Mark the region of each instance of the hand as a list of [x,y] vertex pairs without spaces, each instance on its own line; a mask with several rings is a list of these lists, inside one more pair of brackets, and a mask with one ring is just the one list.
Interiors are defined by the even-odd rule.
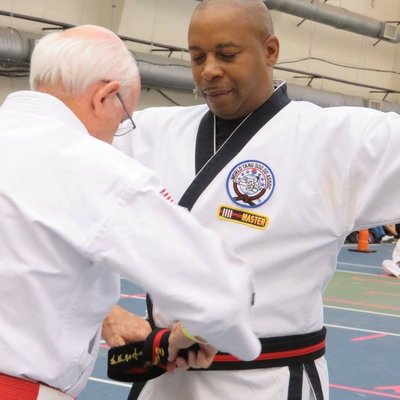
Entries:
[[151,330],[149,322],[143,318],[122,308],[119,306],[114,306],[109,314],[102,323],[102,336],[108,345],[111,347],[121,346],[131,342],[142,341],[150,334]]
[[[217,351],[217,349],[200,339],[195,341],[188,338],[183,332],[180,323],[176,323],[172,328],[169,340],[168,358],[167,371],[172,372],[177,367],[183,370],[190,368],[208,368],[211,364]],[[200,347],[200,351],[189,351],[187,360],[178,356],[179,349],[187,348],[191,346],[197,342]]]

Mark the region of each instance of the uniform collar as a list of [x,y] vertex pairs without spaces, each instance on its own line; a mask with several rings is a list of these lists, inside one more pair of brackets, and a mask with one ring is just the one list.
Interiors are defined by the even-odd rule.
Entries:
[[1,107],[1,110],[16,111],[16,112],[31,113],[35,115],[38,115],[64,122],[74,130],[83,132],[89,134],[86,128],[74,113],[59,99],[49,94],[35,91],[17,91],[7,96]]

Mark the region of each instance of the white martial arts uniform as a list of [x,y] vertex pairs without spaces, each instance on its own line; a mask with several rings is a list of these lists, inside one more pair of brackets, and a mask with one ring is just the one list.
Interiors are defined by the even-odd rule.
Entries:
[[[61,101],[47,94],[26,91],[10,94],[0,109],[0,299],[0,373],[40,381],[76,397],[87,381],[97,356],[101,322],[119,298],[120,273],[149,291],[169,318],[180,320],[191,333],[202,336],[217,347],[234,352],[248,359],[255,358],[259,352],[259,341],[252,331],[250,322],[252,287],[251,271],[243,262],[234,257],[216,234],[203,228],[188,212],[165,198],[160,185],[152,172],[107,144],[90,136],[81,122]],[[231,337],[227,342],[224,338],[224,333]]]
[[[334,272],[338,253],[347,235],[354,230],[386,224],[400,219],[400,190],[396,189],[400,180],[400,116],[393,113],[384,114],[370,109],[345,107],[324,109],[307,102],[291,102],[263,126],[233,158],[227,162],[216,176],[206,187],[192,207],[191,212],[205,225],[220,233],[240,256],[253,266],[256,282],[256,294],[252,325],[260,338],[302,334],[319,330],[323,325],[322,295]],[[178,201],[195,177],[196,136],[200,121],[209,109],[204,105],[189,107],[150,108],[133,114],[137,129],[131,137],[121,137],[114,141],[115,146],[153,169]],[[279,368],[232,371],[192,371],[164,375],[147,383],[139,399],[190,400],[230,399],[235,400],[288,400],[288,367]],[[328,400],[328,378],[324,357],[316,360],[324,394],[324,400]],[[303,399],[314,399],[306,373],[303,377]],[[167,322],[154,301],[156,325]],[[234,135],[216,152],[215,159],[223,152],[228,153]]]

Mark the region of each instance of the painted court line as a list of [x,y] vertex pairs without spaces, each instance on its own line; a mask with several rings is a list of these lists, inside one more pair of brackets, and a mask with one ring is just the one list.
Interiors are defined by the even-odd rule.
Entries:
[[[367,269],[375,269],[381,271],[382,271],[382,267],[381,266],[371,265],[362,264],[343,262],[337,262],[337,266],[342,266],[357,267]],[[340,269],[336,269],[339,271],[343,272],[347,272],[349,271],[344,271]]]
[[129,298],[136,299],[145,300],[146,296],[146,295],[141,293],[139,294],[122,294],[121,292],[120,297],[120,298],[124,298],[122,299]]
[[330,298],[324,297],[324,301],[342,304],[356,305],[361,306],[368,307],[372,307],[376,309],[391,310],[396,311],[400,311],[400,307],[397,306],[385,305],[372,304],[358,301],[345,300],[336,298]]
[[373,390],[369,390],[360,388],[345,386],[344,385],[330,384],[331,389],[332,388],[348,391],[360,393],[373,395],[386,398],[396,399],[400,399],[400,395],[386,393],[378,392]]
[[89,377],[89,380],[92,381],[99,383],[111,384],[112,385],[124,387],[130,388],[132,385],[130,382],[129,384],[115,381],[113,381],[106,379],[97,378],[93,377]]
[[334,309],[343,311],[356,312],[362,313],[375,315],[388,317],[399,318],[400,318],[400,315],[396,314],[385,313],[376,311],[364,310],[356,309],[345,307],[341,307],[329,305],[324,305],[324,308]]
[[[375,273],[371,273],[356,271],[351,271],[347,270],[337,269],[336,272],[345,273],[353,275],[361,275],[366,276],[377,277],[377,274]],[[345,265],[351,265],[349,264],[345,263],[347,264]],[[360,266],[362,266],[361,264]]]
[[368,340],[377,339],[382,337],[386,337],[388,335],[384,334],[374,334],[376,335],[372,335],[364,336],[356,338],[352,338],[351,341],[355,342]]
[[[400,286],[400,281],[398,278],[394,278],[387,276],[388,279],[369,279],[361,277],[354,276],[353,275],[352,280],[369,283],[376,283],[395,286]],[[386,276],[382,277],[385,278],[386,278]]]
[[398,386],[385,386],[375,387],[375,389],[380,390],[390,390],[395,391],[396,394],[400,394],[400,385]]
[[380,334],[390,336],[400,337],[400,333],[388,332],[372,330],[361,328],[350,327],[341,325],[329,324],[325,324],[326,327],[336,328],[339,329],[355,331],[362,332],[366,332],[374,334]]
[[390,293],[377,291],[367,291],[366,294],[371,295],[379,295],[395,297],[400,297],[400,293],[398,294],[394,293]]

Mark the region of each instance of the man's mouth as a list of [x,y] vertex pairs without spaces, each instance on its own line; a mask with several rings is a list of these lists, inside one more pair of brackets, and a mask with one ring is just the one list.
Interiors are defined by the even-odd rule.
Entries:
[[202,90],[203,95],[207,97],[216,97],[225,95],[231,92],[231,89],[225,88],[207,88]]

